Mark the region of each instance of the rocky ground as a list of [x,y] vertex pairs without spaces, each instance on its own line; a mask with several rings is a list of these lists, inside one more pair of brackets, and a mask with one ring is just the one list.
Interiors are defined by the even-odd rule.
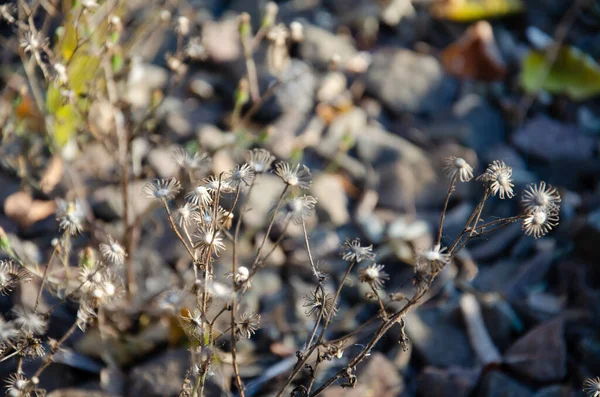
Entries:
[[[238,13],[248,12],[256,26],[265,10],[260,0],[184,1],[171,14],[188,16],[195,34],[202,38],[200,59],[190,60],[181,81],[173,85],[164,54],[175,51],[177,36],[170,24],[158,24],[152,37],[134,48],[126,90],[132,108],[145,109],[157,89],[165,93],[151,133],[136,135],[131,144],[130,215],[144,218],[134,259],[141,295],[136,317],[115,320],[123,336],[98,349],[100,336],[93,328],[70,339],[64,352],[40,379],[52,396],[106,395],[177,396],[189,365],[188,345],[142,303],[180,280],[186,252],[169,228],[165,215],[141,195],[142,185],[154,177],[167,178],[180,175],[172,159],[172,144],[191,145],[212,154],[214,173],[230,170],[250,143],[268,148],[278,159],[301,158],[314,174],[311,194],[319,200],[309,227],[315,258],[325,260],[322,270],[336,277],[346,269],[337,252],[344,239],[359,237],[373,246],[390,277],[385,291],[412,291],[415,251],[432,245],[448,185],[443,169],[445,156],[464,157],[479,175],[492,160],[501,159],[513,168],[515,191],[520,192],[527,184],[543,180],[559,189],[562,199],[559,227],[539,240],[524,235],[518,223],[471,243],[439,277],[427,301],[406,317],[407,352],[398,344],[399,332],[394,327],[357,371],[359,382],[354,390],[333,385],[323,396],[565,397],[582,395],[583,380],[600,375],[600,220],[600,103],[597,93],[583,97],[546,88],[527,94],[520,82],[525,57],[544,40],[578,49],[593,61],[600,59],[600,8],[592,2],[524,0],[521,12],[493,18],[469,33],[476,22],[457,22],[436,16],[427,2],[404,0],[281,1],[276,21],[303,24],[303,40],[289,44],[290,65],[281,72],[279,84],[268,61],[268,43],[259,46],[254,56],[261,94],[276,84],[273,94],[254,114],[243,133],[230,131],[235,92],[247,69],[238,35]],[[77,188],[87,199],[88,210],[105,231],[117,236],[123,229],[119,167],[105,146],[91,139],[83,139],[65,155],[61,180],[48,191],[32,184],[10,160],[24,147],[3,142],[1,149],[0,190],[0,224],[19,253],[34,263],[46,262],[59,228],[52,209],[38,217],[13,207],[15,199],[50,202]],[[268,396],[282,383],[311,324],[301,305],[313,283],[299,227],[291,231],[247,292],[247,305],[265,314],[256,337],[240,345],[247,396]],[[449,204],[443,241],[451,241],[461,230],[484,190],[475,182],[460,185]],[[338,332],[352,329],[377,313],[377,306],[367,300],[354,274],[352,287],[342,291]],[[245,230],[264,228],[272,203],[281,191],[277,176],[265,174],[249,204],[252,211],[244,215]],[[66,304],[53,311],[48,335],[58,339],[73,321],[75,308]],[[231,367],[223,362],[212,378],[207,396],[230,396]],[[0,312],[8,317],[13,304],[35,300],[35,281],[11,296],[0,297]],[[518,201],[491,200],[483,213],[486,220],[518,213]],[[4,92],[9,91],[11,75],[21,71],[14,47],[2,48]],[[154,7],[135,1],[127,5],[125,31],[134,30]],[[87,129],[99,134],[114,128],[98,104],[95,114],[91,109]],[[488,334],[499,356],[485,364],[476,341]],[[16,361],[0,362],[0,380],[15,372]],[[73,246],[82,248],[94,241],[93,232],[74,239]],[[11,39],[11,29],[7,24],[1,29],[6,43]],[[250,257],[253,247],[250,241],[240,255]],[[367,340],[357,339],[347,355]],[[25,371],[40,364],[26,361]],[[46,170],[50,156],[38,166]],[[3,108],[11,105],[5,94]]]

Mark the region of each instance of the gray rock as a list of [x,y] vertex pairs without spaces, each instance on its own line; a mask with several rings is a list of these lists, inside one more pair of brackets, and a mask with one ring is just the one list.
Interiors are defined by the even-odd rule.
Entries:
[[284,186],[280,178],[274,175],[267,174],[258,177],[249,200],[248,205],[249,211],[243,214],[243,221],[246,228],[253,229],[258,229],[266,226],[270,219],[269,213],[274,207],[278,198],[283,190]]
[[482,381],[481,389],[477,396],[486,397],[532,397],[533,393],[529,389],[501,372],[493,371],[495,372],[490,372],[485,375]]
[[566,366],[567,360],[567,349],[564,337],[564,323],[562,319],[556,319],[538,326],[531,330],[524,336],[518,340],[505,352],[504,361],[511,369],[528,378],[536,382],[545,383],[562,380],[566,376],[567,370]]
[[326,69],[334,56],[339,56],[342,64],[356,54],[356,50],[352,42],[348,37],[337,35],[319,27],[307,24],[304,27],[304,40],[300,43],[299,48],[300,57],[304,60],[321,69]]
[[537,391],[534,397],[570,397],[573,395],[571,390],[567,387],[560,385],[554,385],[543,388]]
[[209,56],[214,62],[221,63],[235,61],[242,55],[242,50],[239,35],[239,23],[237,18],[230,18],[220,21],[208,21],[203,25],[202,34],[202,42]]
[[364,129],[367,124],[367,114],[362,108],[355,108],[341,115],[334,120],[329,127],[324,137],[318,145],[320,151],[332,156],[338,153],[340,144],[345,137],[355,140],[357,136],[365,132]]
[[448,367],[458,365],[458,366],[469,367],[474,364],[474,355],[465,332],[459,325],[459,318],[452,318],[451,314],[443,312],[439,309],[420,308],[418,311],[410,313],[407,317],[406,322],[406,331],[413,346],[416,352],[422,356],[426,364],[438,367]]
[[[90,203],[94,212],[98,217],[106,219],[113,219],[123,217],[123,206],[121,188],[115,185],[109,185],[97,189],[93,192],[90,199]],[[154,205],[151,199],[147,198],[141,191],[146,182],[144,181],[132,181],[129,186],[129,198],[128,202],[130,221],[132,221],[150,209]]]
[[396,113],[400,114],[405,112],[428,113],[438,112],[449,106],[456,93],[456,82],[446,74],[438,60],[434,56],[420,54],[406,49],[393,50],[385,49],[377,52],[373,55],[372,62],[366,74],[366,83],[368,91],[382,100],[387,107]]
[[178,174],[179,168],[174,159],[173,154],[173,150],[166,148],[157,148],[150,151],[148,155],[148,161],[151,166],[156,173],[160,178],[167,178],[176,177]]
[[426,367],[421,373],[418,378],[417,389],[417,395],[424,397],[466,397],[470,396],[477,383],[480,371],[476,369],[469,369],[458,367],[452,367],[445,369],[430,367]]
[[561,123],[542,115],[540,115],[528,121],[526,125],[512,136],[512,141],[517,148],[527,154],[548,162],[557,161],[577,161],[586,160],[592,158],[594,154],[596,141],[592,137],[584,135],[580,132],[576,125]]
[[166,70],[160,67],[150,64],[144,64],[141,60],[137,60],[132,63],[128,78],[126,97],[133,107],[138,108],[149,107],[151,94],[153,90],[163,87],[167,82],[168,78],[168,74]]
[[331,174],[321,173],[314,179],[311,191],[318,200],[317,205],[318,212],[323,215],[324,220],[330,222],[337,227],[348,223],[350,219],[350,215],[348,211],[348,199],[342,181],[338,176]]
[[277,89],[275,95],[276,102],[284,112],[292,109],[300,113],[308,113],[313,109],[314,103],[315,92],[317,88],[317,80],[310,66],[306,63],[296,59],[292,59],[290,65],[283,74],[281,78],[283,82]]

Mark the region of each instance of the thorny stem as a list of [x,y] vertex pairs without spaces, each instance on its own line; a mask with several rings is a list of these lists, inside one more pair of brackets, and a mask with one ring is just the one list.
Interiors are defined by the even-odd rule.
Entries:
[[440,246],[442,237],[444,223],[448,205],[451,195],[455,189],[455,185],[458,174],[457,172],[453,177],[449,186],[444,205],[441,213],[438,231],[436,242],[435,246]]

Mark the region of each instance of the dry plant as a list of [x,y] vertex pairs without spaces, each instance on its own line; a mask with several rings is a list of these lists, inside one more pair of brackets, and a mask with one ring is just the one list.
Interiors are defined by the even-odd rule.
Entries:
[[[126,49],[149,33],[143,31],[123,42],[122,4],[117,0],[100,4],[92,0],[81,1],[70,11],[62,37],[52,50],[48,34],[50,22],[39,28],[33,23],[36,13],[46,12],[49,20],[59,12],[51,2],[39,1],[32,5],[20,0],[16,8],[6,4],[0,8],[0,15],[14,27],[20,39],[20,53],[37,110],[43,117],[42,127],[50,152],[57,154],[76,141],[75,136],[87,119],[91,100],[106,100],[113,128],[112,134],[95,136],[114,156],[120,170],[124,231],[120,239],[110,236],[84,212],[85,196],[58,202],[57,217],[61,232],[44,267],[33,263],[16,253],[4,232],[0,233],[0,247],[11,259],[0,262],[0,292],[4,294],[23,283],[39,277],[39,291],[33,308],[15,306],[11,320],[0,319],[0,362],[17,357],[17,371],[6,381],[9,396],[44,395],[38,379],[68,338],[77,331],[96,325],[102,334],[107,313],[135,306],[137,290],[133,259],[143,218],[136,219],[129,212],[129,199],[143,193],[164,210],[170,227],[187,253],[194,277],[160,295],[156,301],[159,308],[174,315],[190,341],[191,364],[179,395],[203,397],[209,374],[220,359],[221,342],[228,339],[235,384],[239,395],[244,397],[246,388],[241,374],[236,343],[254,336],[265,313],[244,312],[245,293],[252,288],[252,280],[283,241],[292,222],[301,227],[308,263],[315,285],[305,302],[306,314],[315,321],[277,395],[317,396],[336,381],[350,387],[357,383],[356,366],[368,357],[377,342],[396,324],[401,330],[399,343],[405,348],[409,342],[404,332],[406,315],[420,303],[437,277],[467,243],[520,220],[524,233],[539,239],[557,225],[560,200],[557,190],[543,182],[530,186],[522,193],[522,214],[484,222],[482,216],[487,199],[496,196],[503,200],[513,198],[512,169],[502,161],[494,161],[476,180],[483,185],[483,196],[454,242],[441,246],[447,206],[457,184],[473,180],[473,168],[462,158],[448,158],[446,171],[450,181],[434,246],[417,254],[412,296],[396,292],[385,295],[385,284],[389,277],[384,265],[376,262],[372,246],[348,239],[341,248],[341,256],[348,263],[334,293],[327,292],[324,283],[328,277],[313,258],[306,219],[313,215],[317,199],[305,193],[311,188],[311,173],[307,166],[278,160],[264,148],[248,150],[245,162],[227,172],[210,176],[210,155],[179,148],[173,155],[185,179],[157,179],[145,185],[142,192],[130,192],[133,163],[130,143],[134,138],[151,129],[163,95],[150,104],[140,118],[124,100],[121,85],[136,64],[127,58]],[[240,16],[240,36],[247,73],[235,95],[231,129],[241,128],[275,90],[277,85],[260,94],[253,52],[263,39],[269,40],[268,65],[277,77],[289,64],[288,41],[301,39],[301,28],[276,25],[277,5],[269,4],[259,31],[253,35],[249,15]],[[269,171],[281,178],[280,192],[256,246],[252,260],[243,262],[240,256],[243,220],[259,179]],[[351,332],[331,340],[326,335],[337,317],[342,289],[352,273],[371,290],[366,295],[377,306],[378,314]],[[177,51],[165,57],[171,72],[171,91],[187,72],[186,61],[203,56],[200,37],[192,37],[193,26],[183,14],[175,19],[166,7],[152,7],[150,15],[173,26],[177,34]],[[59,340],[44,339],[48,319],[58,304],[70,300],[78,304],[77,319]],[[325,361],[340,360],[351,338],[365,334],[369,340],[331,376],[319,381]],[[71,238],[91,228],[101,243],[96,249],[87,248],[74,255]],[[227,249],[231,249],[231,267],[223,277],[214,269],[223,265],[218,259]],[[30,375],[23,372],[23,360],[44,358],[38,369]],[[45,310],[41,304],[44,290],[58,297],[58,303]],[[51,121],[61,117],[78,123],[69,131]],[[270,241],[275,223],[283,225],[276,241]],[[2,138],[4,143],[17,133],[5,127]],[[228,317],[226,330],[217,329],[217,319]],[[20,175],[29,180],[35,180],[25,167]],[[298,381],[299,373],[308,369],[309,378]],[[403,304],[400,309],[391,310],[391,302]],[[184,186],[192,186],[183,196]]]

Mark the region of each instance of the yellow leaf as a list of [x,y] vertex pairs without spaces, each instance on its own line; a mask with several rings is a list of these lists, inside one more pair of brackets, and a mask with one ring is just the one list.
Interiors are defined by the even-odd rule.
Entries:
[[53,84],[50,84],[47,91],[46,98],[46,103],[47,111],[51,114],[55,114],[61,104],[61,100],[60,89]]
[[78,125],[80,124],[82,120],[81,116],[75,107],[70,104],[66,104],[57,109],[55,114],[54,133],[53,135],[55,144],[60,148],[64,147],[69,140],[76,135]]
[[531,51],[523,61],[520,77],[521,86],[529,94],[537,93],[542,89],[554,94],[564,94],[575,100],[584,100],[600,94],[600,65],[593,60],[590,56],[573,47],[564,46],[559,51],[554,64],[550,66],[543,51]]
[[434,17],[459,22],[466,22],[484,19],[495,18],[521,12],[524,8],[521,0],[444,0],[433,4],[431,11]]
[[84,52],[78,52],[70,61],[67,72],[70,84],[70,88],[78,95],[87,92],[88,85],[93,79],[97,71],[99,64],[99,58],[88,55]]

